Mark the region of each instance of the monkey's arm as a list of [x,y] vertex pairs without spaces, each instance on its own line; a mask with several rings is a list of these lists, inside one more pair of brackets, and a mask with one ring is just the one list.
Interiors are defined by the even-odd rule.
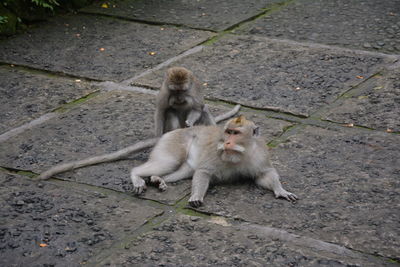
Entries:
[[125,157],[132,153],[140,151],[150,147],[154,146],[159,139],[158,137],[142,141],[110,154],[106,154],[98,156],[90,157],[85,159],[57,165],[44,172],[38,176],[38,179],[44,180],[49,178],[54,175],[71,170],[91,165],[107,162],[114,161]]
[[291,202],[295,202],[298,198],[295,194],[289,192],[284,189],[283,188],[279,179],[280,178],[275,168],[266,168],[261,176],[257,177],[255,181],[257,185],[265,189],[268,189],[274,192],[276,198],[282,197]]
[[155,136],[159,136],[158,137],[162,136],[164,130],[165,114],[165,110],[161,110],[160,108],[157,108],[155,114]]
[[211,176],[207,171],[203,170],[196,170],[193,176],[192,183],[192,189],[191,196],[189,200],[189,204],[194,207],[198,207],[202,205],[204,197],[208,189]]
[[232,117],[239,112],[241,105],[237,104],[239,105],[237,105],[230,111],[226,113],[220,115],[215,118],[215,122],[218,123],[221,121],[225,120],[231,117]]

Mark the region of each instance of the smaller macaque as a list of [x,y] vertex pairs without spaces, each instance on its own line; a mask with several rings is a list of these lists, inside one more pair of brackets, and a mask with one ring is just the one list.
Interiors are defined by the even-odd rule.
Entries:
[[146,190],[145,177],[151,177],[149,181],[158,184],[160,190],[166,190],[166,182],[173,182],[183,179],[192,177],[192,192],[188,203],[194,207],[198,207],[202,204],[210,183],[216,182],[231,181],[235,179],[251,179],[262,188],[272,190],[276,197],[281,197],[293,202],[297,200],[297,196],[283,189],[278,172],[271,164],[265,142],[259,137],[258,128],[254,123],[241,116],[228,121],[222,129],[217,126],[197,126],[190,128],[174,130],[163,135],[153,149],[147,162],[132,169],[131,176],[134,194],[141,194]]
[[202,86],[192,72],[182,67],[174,67],[167,70],[166,76],[156,100],[155,127],[155,135],[160,136],[164,133],[180,128],[191,127],[195,125],[215,125],[216,123],[207,106],[203,102]]

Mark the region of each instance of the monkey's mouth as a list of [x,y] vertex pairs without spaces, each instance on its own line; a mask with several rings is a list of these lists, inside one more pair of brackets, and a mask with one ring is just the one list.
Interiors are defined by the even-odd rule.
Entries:
[[179,106],[187,104],[186,103],[186,101],[176,101],[175,100],[174,105]]
[[235,145],[234,147],[229,149],[225,148],[223,143],[219,143],[217,149],[219,150],[217,151],[222,151],[223,153],[231,155],[236,154],[240,154],[245,152],[245,148],[244,147],[239,145]]

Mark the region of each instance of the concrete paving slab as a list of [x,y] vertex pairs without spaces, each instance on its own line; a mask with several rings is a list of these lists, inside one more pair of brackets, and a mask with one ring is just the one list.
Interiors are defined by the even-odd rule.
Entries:
[[112,256],[103,258],[99,255],[91,264],[95,265],[118,266],[268,266],[377,266],[383,266],[391,264],[380,259],[366,256],[334,245],[289,234],[275,229],[250,226],[231,226],[222,218],[213,218],[209,221],[197,217],[177,216],[176,218],[166,221],[160,225],[153,228],[152,232],[147,233],[130,242],[119,245],[126,249],[115,249],[111,252]]
[[299,1],[294,1],[278,11],[273,12],[249,25],[238,32],[242,32],[276,38],[281,38],[294,40],[311,42],[376,51],[393,54],[400,54],[400,0],[387,1],[373,0],[354,1],[338,0],[331,1],[317,0],[301,0]]
[[0,61],[4,62],[24,65],[42,69],[66,73],[78,76],[101,80],[109,80],[120,81],[134,76],[210,38],[213,34],[209,32],[184,29],[168,26],[152,26],[111,18],[86,15],[65,15],[59,16],[35,29],[32,29],[26,34],[0,41]]
[[37,72],[23,70],[16,68],[0,66],[0,78],[1,82],[0,89],[0,134],[37,118],[44,114],[49,112],[67,103],[96,91],[96,88],[81,80],[56,77],[49,75],[44,75]]
[[232,1],[224,1],[202,0],[195,1],[175,0],[166,1],[158,0],[135,0],[121,1],[115,0],[113,1],[107,1],[105,6],[103,1],[96,1],[93,5],[81,9],[81,11],[97,14],[104,14],[153,23],[165,23],[177,25],[182,25],[194,28],[218,31],[226,29],[240,22],[263,12],[263,9],[274,3],[284,2],[277,0],[260,0],[240,1],[236,0]]
[[391,70],[380,75],[374,77],[367,83],[363,85],[357,93],[344,100],[343,104],[337,106],[323,115],[323,119],[344,123],[364,126],[375,129],[380,129],[390,131],[400,132],[400,69],[395,70]]
[[[357,52],[337,50],[324,47],[307,46],[292,42],[285,42],[252,36],[243,36],[225,35],[223,38],[209,46],[200,52],[189,56],[173,64],[177,66],[182,65],[193,71],[201,81],[207,83],[206,96],[259,108],[265,108],[307,116],[321,107],[334,101],[337,97],[379,70],[386,63],[395,61],[390,57],[357,53]],[[132,83],[157,88],[161,85],[165,68],[138,79]]]
[[150,207],[144,207],[129,199],[108,195],[99,194],[95,192],[80,192],[46,182],[36,183],[25,177],[10,175],[0,172],[0,198],[2,204],[0,208],[0,266],[7,266],[59,266],[78,266],[83,264],[94,254],[104,249],[106,250],[116,241],[122,239],[127,235],[133,234],[136,229],[155,216],[160,215],[163,211]]
[[281,199],[275,199],[272,192],[262,190],[250,185],[219,185],[211,189],[205,199],[205,205],[199,210],[250,221],[333,243],[367,253],[398,259],[399,237],[398,225],[400,220],[400,215],[397,211],[400,207],[400,160],[398,156],[400,149],[400,136],[381,132],[362,131],[355,129],[346,129],[339,132],[308,126],[305,130],[290,137],[288,141],[272,151],[273,162],[279,173],[284,187],[289,191],[298,195],[300,199],[295,205]]

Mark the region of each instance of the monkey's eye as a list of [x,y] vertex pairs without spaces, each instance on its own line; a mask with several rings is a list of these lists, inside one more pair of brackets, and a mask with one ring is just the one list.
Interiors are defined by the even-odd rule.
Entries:
[[229,129],[228,129],[224,132],[230,135],[235,135],[240,134],[240,131]]

